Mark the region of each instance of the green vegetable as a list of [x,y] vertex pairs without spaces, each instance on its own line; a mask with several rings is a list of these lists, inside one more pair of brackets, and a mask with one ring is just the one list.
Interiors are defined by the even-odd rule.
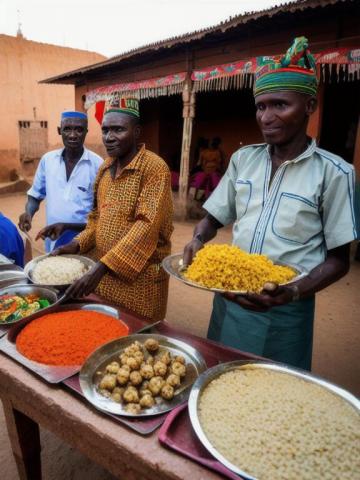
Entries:
[[39,299],[38,302],[40,304],[40,308],[45,308],[49,306],[50,306],[50,302],[46,299]]

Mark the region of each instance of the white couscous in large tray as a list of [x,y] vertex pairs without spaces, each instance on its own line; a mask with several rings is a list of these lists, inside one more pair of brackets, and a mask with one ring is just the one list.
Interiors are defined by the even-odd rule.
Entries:
[[189,399],[189,413],[192,425],[200,441],[215,458],[236,473],[249,480],[310,480],[343,479],[354,480],[360,471],[360,401],[347,391],[307,372],[280,364],[242,360],[218,365],[208,370],[197,379],[192,388]]

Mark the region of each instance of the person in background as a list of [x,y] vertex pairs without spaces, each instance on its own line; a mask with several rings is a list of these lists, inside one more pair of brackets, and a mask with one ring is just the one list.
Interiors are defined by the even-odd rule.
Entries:
[[[223,155],[220,147],[221,140],[219,137],[215,137],[212,141],[210,147],[203,149],[200,154],[199,162],[201,167],[201,171],[197,172],[194,177],[193,185],[197,191],[203,191],[206,199],[210,196],[211,192],[215,189],[221,179],[223,164]],[[197,195],[195,195],[195,199],[197,199]]]
[[265,140],[264,144],[246,146],[234,153],[227,170],[220,183],[203,207],[209,213],[196,227],[193,238],[184,251],[184,264],[190,264],[194,256],[204,243],[214,238],[218,229],[233,223],[233,243],[248,253],[265,254],[275,262],[300,265],[309,271],[308,275],[292,284],[281,286],[271,284],[260,294],[237,295],[229,293],[215,295],[208,333],[208,338],[236,348],[306,369],[311,369],[315,293],[334,283],[347,273],[349,268],[349,245],[356,237],[353,202],[354,198],[354,168],[341,158],[319,148],[314,140],[306,135],[309,117],[316,109],[317,80],[315,60],[309,51],[307,38],[299,37],[285,55],[261,66],[256,73],[254,91],[257,121]]
[[102,138],[109,156],[100,168],[95,184],[94,208],[90,214],[86,228],[70,243],[54,250],[53,254],[86,254],[97,261],[96,265],[86,274],[69,288],[68,294],[73,297],[81,297],[94,292],[112,303],[116,303],[146,318],[156,320],[165,318],[168,290],[168,276],[162,268],[160,263],[171,251],[170,237],[173,229],[172,220],[173,211],[170,170],[164,160],[138,143],[140,133],[138,100],[129,98],[120,98],[115,100],[106,110],[102,124]]
[[33,216],[38,211],[41,201],[46,198],[46,220],[47,226],[38,233],[36,239],[41,238],[45,239],[45,245],[47,253],[54,247],[56,239],[59,244],[67,243],[85,227],[88,214],[91,210],[93,205],[93,186],[97,172],[103,160],[100,156],[84,147],[84,143],[88,129],[87,115],[81,112],[69,111],[62,113],[60,126],[57,131],[62,137],[64,148],[46,153],[40,160],[34,179],[33,184],[29,191],[24,213],[19,216],[19,228],[26,233],[31,229]]
[[23,268],[24,266],[24,243],[16,227],[11,220],[6,217],[0,212],[0,253],[9,259],[13,261],[17,265]]

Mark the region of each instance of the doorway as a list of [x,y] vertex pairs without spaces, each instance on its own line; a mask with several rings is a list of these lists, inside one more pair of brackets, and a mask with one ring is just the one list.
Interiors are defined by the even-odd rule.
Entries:
[[322,120],[322,125],[320,139],[320,147],[340,156],[350,163],[354,163],[355,141],[360,112],[360,80],[351,82],[333,83],[325,85],[324,98],[324,106]]

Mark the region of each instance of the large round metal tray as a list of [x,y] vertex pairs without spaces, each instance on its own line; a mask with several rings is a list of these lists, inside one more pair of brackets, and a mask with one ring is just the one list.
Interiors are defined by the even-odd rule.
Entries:
[[[246,291],[232,290],[227,290],[215,288],[210,288],[197,283],[193,282],[189,280],[184,277],[184,272],[187,268],[183,266],[183,260],[182,262],[183,254],[181,253],[177,253],[166,257],[162,262],[162,266],[167,273],[177,279],[190,286],[209,291],[217,293],[233,293],[237,295],[244,295],[250,293]],[[290,284],[302,278],[308,274],[308,271],[303,267],[296,264],[286,263],[280,262],[276,262],[276,265],[285,266],[292,268],[298,274],[291,280],[285,284]]]
[[[156,334],[136,334],[114,340],[104,345],[95,351],[85,362],[80,372],[80,385],[83,393],[87,400],[99,410],[111,413],[132,417],[142,417],[159,414],[172,410],[173,408],[187,400],[192,384],[200,374],[206,370],[206,364],[201,354],[195,349],[189,345],[183,342],[173,338]],[[149,338],[153,338],[159,341],[161,352],[161,347],[165,347],[172,355],[181,355],[185,357],[187,368],[187,372],[179,387],[175,391],[175,397],[170,401],[162,400],[155,404],[154,407],[145,409],[138,414],[129,413],[125,410],[123,405],[115,402],[103,396],[96,390],[101,377],[96,373],[99,371],[104,371],[105,366],[112,361],[117,359],[120,353],[133,342],[138,341],[143,343]]]
[[25,274],[20,268],[18,269],[12,269],[8,268],[10,269],[1,269],[0,272],[0,289],[2,289],[15,284],[24,284],[28,283],[28,280]]
[[[48,253],[47,255],[43,255],[35,258],[29,262],[25,265],[24,272],[29,280],[34,284],[39,286],[46,287],[53,287],[57,289],[62,290],[66,289],[71,284],[64,284],[60,285],[56,284],[37,284],[33,279],[32,274],[35,267],[38,263],[49,256]],[[95,264],[93,260],[87,257],[79,255],[65,254],[60,257],[73,258],[80,260],[88,269],[92,268]]]
[[253,368],[266,369],[287,374],[318,385],[342,398],[360,412],[360,400],[347,391],[331,383],[326,380],[299,369],[289,367],[284,364],[267,363],[266,361],[256,360],[249,361],[247,360],[239,360],[231,362],[220,364],[207,370],[197,379],[192,388],[190,393],[188,405],[190,419],[194,430],[197,436],[206,449],[219,461],[232,471],[244,478],[251,480],[257,480],[257,479],[230,462],[215,448],[207,437],[200,423],[198,412],[200,398],[207,385],[222,374],[246,365],[251,365]]
[[[0,290],[0,295],[19,295],[21,296],[33,294],[37,295],[48,300],[50,304],[54,304],[57,301],[58,297],[56,290],[48,288],[27,284],[21,285],[12,285],[7,287]],[[0,326],[14,324],[21,321],[24,317],[23,318],[8,322],[0,322]]]

